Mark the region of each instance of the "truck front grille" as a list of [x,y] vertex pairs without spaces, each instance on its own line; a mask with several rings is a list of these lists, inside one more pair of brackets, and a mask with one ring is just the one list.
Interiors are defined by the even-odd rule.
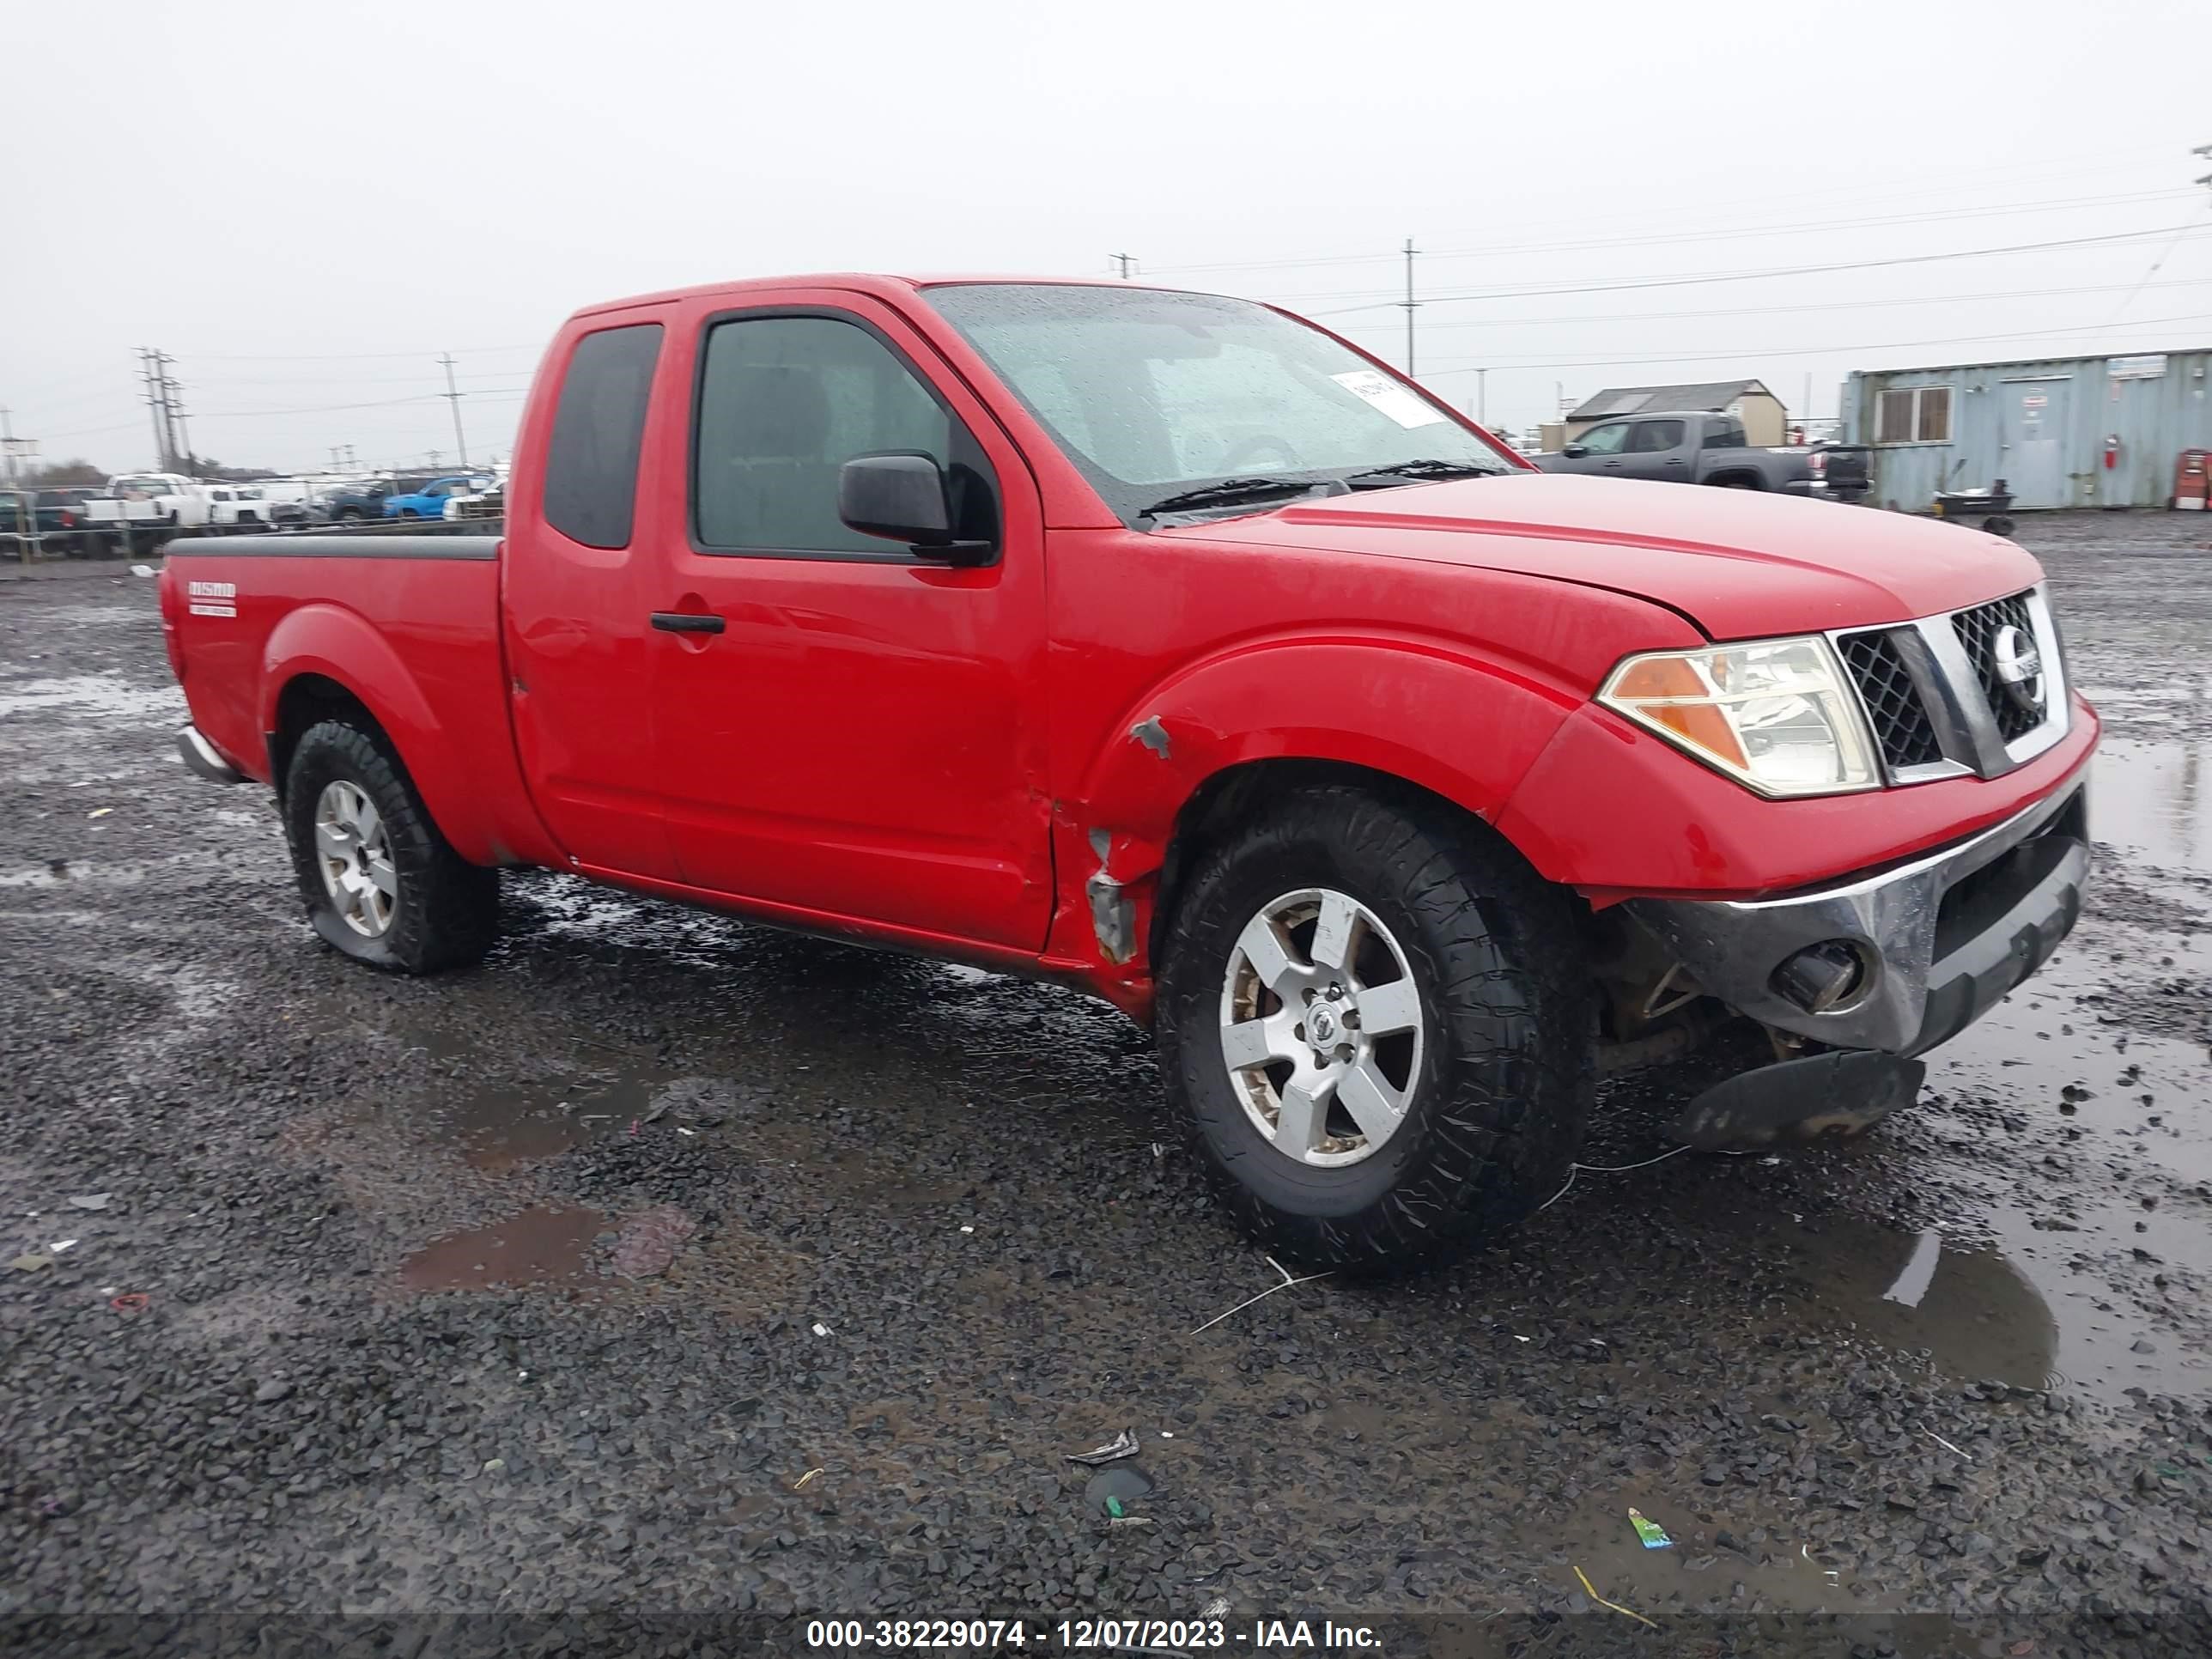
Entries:
[[2033,729],[2044,718],[2041,711],[2023,706],[2009,694],[1996,667],[1995,641],[2006,626],[2017,629],[2031,641],[2036,637],[2024,595],[2017,595],[1954,614],[1951,622],[2004,738],[2009,743]]
[[1885,761],[1891,771],[1938,763],[1944,757],[1932,720],[1896,647],[1886,634],[1878,632],[1844,635],[1838,642],[1844,662],[1856,684]]
[[[1891,627],[1831,635],[1861,702],[1892,783],[1916,783],[1966,773],[1994,778],[2057,743],[2069,726],[2068,693],[2055,629],[2041,588],[1960,611]],[[2018,680],[2030,645],[2040,665],[2023,684],[2009,684],[2000,672],[2001,659]],[[2018,629],[2022,640],[2011,640],[2007,629]]]

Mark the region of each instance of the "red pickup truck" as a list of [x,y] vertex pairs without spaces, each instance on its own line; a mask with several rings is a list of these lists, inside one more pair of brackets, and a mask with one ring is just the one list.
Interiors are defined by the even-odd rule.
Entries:
[[1529,1210],[1567,1174],[1601,1071],[1674,1053],[1706,1027],[1741,1016],[1766,1028],[1777,1058],[1719,1103],[1735,1116],[1917,1082],[1917,1055],[1954,1034],[2033,971],[2075,921],[2088,867],[2084,781],[2099,722],[2071,687],[2039,566],[2016,545],[1973,531],[1790,498],[1540,474],[1415,385],[1334,335],[1237,298],[1104,283],[829,276],[717,285],[590,307],[563,326],[540,368],[519,434],[504,536],[346,533],[174,543],[161,583],[165,635],[191,713],[181,751],[207,777],[276,787],[312,925],[332,947],[371,965],[421,974],[477,960],[495,937],[501,866],[544,866],[771,922],[1065,981],[1154,1027],[1168,1089],[1229,1204],[1260,1237],[1307,1260],[1353,1265],[1405,1258]]

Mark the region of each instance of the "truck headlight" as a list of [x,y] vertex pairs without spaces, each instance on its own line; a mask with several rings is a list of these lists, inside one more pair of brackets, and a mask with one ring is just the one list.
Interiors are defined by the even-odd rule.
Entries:
[[1600,692],[1598,701],[1761,794],[1778,797],[1832,794],[1880,787],[1870,736],[1844,670],[1826,640],[1816,635],[1632,656],[1616,667]]

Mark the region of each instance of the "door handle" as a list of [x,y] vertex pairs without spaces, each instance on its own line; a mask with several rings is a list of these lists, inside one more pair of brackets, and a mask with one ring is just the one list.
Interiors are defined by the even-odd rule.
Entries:
[[656,629],[672,633],[721,634],[725,629],[726,621],[720,615],[664,611],[651,613],[651,625]]

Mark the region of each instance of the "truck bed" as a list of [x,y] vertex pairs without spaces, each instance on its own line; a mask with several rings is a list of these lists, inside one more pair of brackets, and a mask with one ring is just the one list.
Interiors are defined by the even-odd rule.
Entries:
[[182,538],[170,544],[161,579],[162,617],[171,653],[197,729],[239,773],[270,784],[293,737],[315,717],[317,701],[345,698],[337,672],[410,759],[413,777],[436,822],[462,856],[484,864],[545,860],[553,855],[524,785],[511,736],[499,607],[501,538],[443,532],[411,530]]

